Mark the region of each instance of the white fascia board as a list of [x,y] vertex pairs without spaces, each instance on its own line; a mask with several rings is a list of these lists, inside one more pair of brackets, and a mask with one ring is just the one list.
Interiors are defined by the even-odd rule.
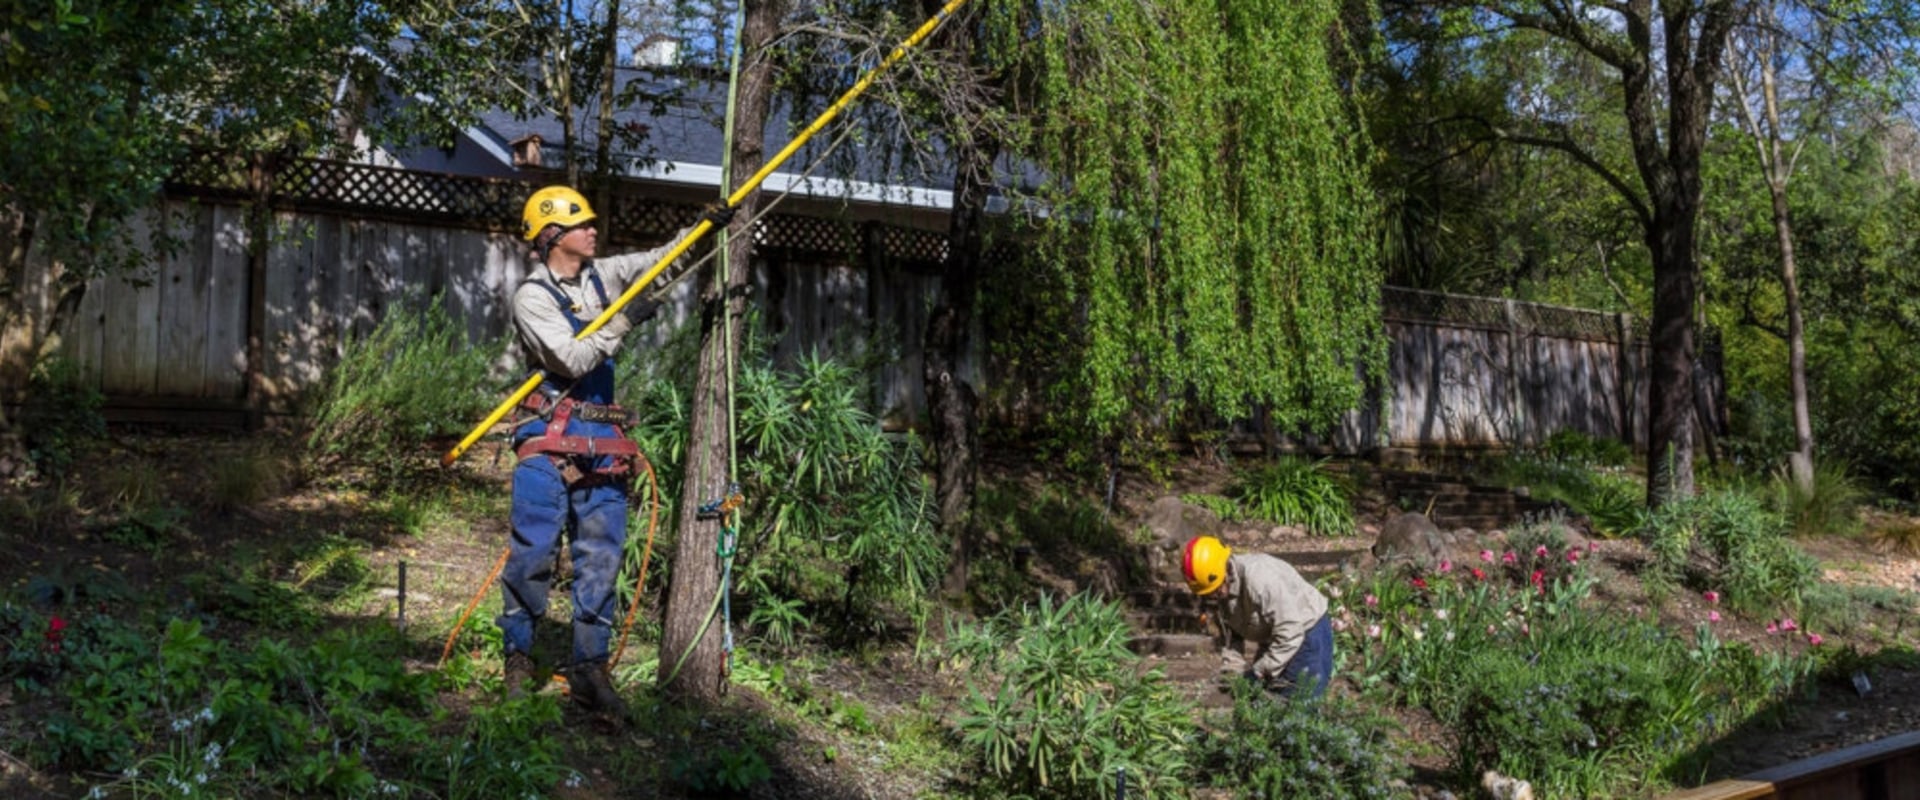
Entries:
[[[808,197],[945,210],[952,209],[953,195],[952,191],[803,176],[791,173],[774,172],[762,184],[762,190],[778,193],[790,193]],[[633,165],[628,173],[632,176],[656,181],[715,188],[721,186],[721,169],[713,165],[656,161],[650,165]]]

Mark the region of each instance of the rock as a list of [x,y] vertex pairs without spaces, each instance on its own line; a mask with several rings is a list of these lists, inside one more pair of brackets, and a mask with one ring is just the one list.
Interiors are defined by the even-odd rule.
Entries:
[[1218,535],[1222,527],[1220,518],[1210,510],[1184,502],[1177,496],[1167,495],[1154,502],[1143,517],[1141,523],[1152,535],[1153,539],[1164,547],[1170,543],[1176,547],[1182,545],[1193,536],[1205,534]]
[[1534,795],[1529,782],[1501,775],[1495,771],[1489,770],[1483,773],[1481,786],[1493,800],[1534,800]]
[[1409,563],[1423,568],[1430,567],[1446,556],[1450,546],[1449,538],[1438,529],[1425,514],[1408,511],[1388,522],[1369,550],[1380,563]]

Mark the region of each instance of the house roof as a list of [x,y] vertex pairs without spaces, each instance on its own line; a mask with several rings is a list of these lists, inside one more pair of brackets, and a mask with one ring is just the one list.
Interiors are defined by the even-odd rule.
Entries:
[[[855,102],[829,127],[808,141],[764,182],[763,189],[825,200],[944,211],[951,208],[953,168],[943,141],[935,137],[918,154],[908,145],[913,134],[881,108]],[[614,126],[646,131],[644,143],[636,150],[616,140],[615,164],[625,175],[661,183],[718,190],[723,151],[726,83],[707,79],[689,79],[655,68],[620,68],[616,74],[623,94],[634,87],[645,94],[667,98],[658,111],[645,102],[614,111]],[[564,129],[559,119],[550,116],[522,119],[497,109],[482,115],[478,128],[468,131],[496,158],[511,166],[511,142],[535,135],[542,139],[543,165],[563,164]],[[789,144],[795,132],[812,122],[812,116],[795,121],[790,98],[778,98],[770,111],[766,148],[769,159]],[[576,111],[577,152],[592,153],[598,137],[598,109]],[[995,193],[988,210],[1003,213],[1009,205]],[[851,124],[860,128],[836,143]],[[831,160],[815,164],[831,148]],[[1038,183],[1028,169],[1026,184]]]
[[[767,192],[787,192],[820,200],[942,209],[952,208],[952,165],[937,137],[918,157],[903,157],[913,132],[883,117],[883,110],[854,104],[831,125],[809,140],[761,185]],[[616,128],[645,130],[645,142],[635,150],[616,140],[615,164],[626,175],[695,188],[719,188],[726,114],[726,83],[665,75],[658,70],[626,67],[617,72],[623,93],[635,84],[644,93],[668,98],[657,112],[645,102],[613,111]],[[469,132],[494,144],[487,151],[511,164],[511,143],[536,133],[541,139],[542,164],[563,163],[564,126],[554,116],[524,119],[496,108],[480,118],[480,127]],[[780,97],[770,112],[766,150],[769,158],[784,148],[812,118],[793,120],[793,101]],[[599,128],[596,108],[576,111],[577,152],[592,153]],[[989,201],[990,211],[1005,211],[1005,201]],[[841,140],[848,124],[864,127]],[[813,165],[831,149],[831,161]]]

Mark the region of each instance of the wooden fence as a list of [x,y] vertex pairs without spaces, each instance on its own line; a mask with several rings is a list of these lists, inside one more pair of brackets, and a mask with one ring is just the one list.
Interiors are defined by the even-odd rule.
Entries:
[[[243,166],[208,158],[180,171],[162,220],[148,220],[145,232],[167,231],[180,247],[153,246],[154,260],[135,280],[96,280],[59,341],[59,352],[82,365],[121,417],[152,419],[296,411],[299,398],[316,386],[351,337],[365,333],[407,297],[439,296],[477,341],[508,333],[508,301],[528,264],[523,243],[507,232],[531,183],[417,173],[337,162],[304,162],[251,173]],[[1391,352],[1386,401],[1352,413],[1322,448],[1359,453],[1378,447],[1481,447],[1536,443],[1564,428],[1634,442],[1642,438],[1646,408],[1645,334],[1625,315],[1389,288],[1382,299]],[[880,346],[873,400],[892,428],[915,424],[924,408],[919,351],[926,312],[940,290],[935,270],[946,245],[940,232],[823,216],[775,213],[755,230],[757,301],[783,357],[814,349],[845,353],[848,346]],[[698,206],[623,186],[611,208],[612,250],[655,245],[697,217]],[[250,246],[245,198],[263,193],[272,211],[267,245],[257,256]],[[664,320],[682,323],[693,316],[693,287],[685,283],[673,289]],[[652,326],[636,347],[658,346],[674,324]],[[990,381],[976,352],[963,367],[978,384]],[[260,358],[248,358],[250,332],[261,337]],[[1718,368],[1709,360],[1704,376],[1717,381]]]

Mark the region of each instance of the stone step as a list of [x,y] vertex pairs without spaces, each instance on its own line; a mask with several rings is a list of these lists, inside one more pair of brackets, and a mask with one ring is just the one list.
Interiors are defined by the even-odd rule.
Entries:
[[1493,496],[1511,495],[1513,490],[1503,487],[1478,485],[1450,482],[1395,482],[1383,484],[1387,494],[1405,496],[1411,495],[1468,496],[1488,495]]
[[1137,654],[1145,656],[1178,657],[1212,653],[1213,647],[1213,639],[1211,635],[1186,633],[1167,633],[1165,634],[1152,634],[1134,637],[1129,643],[1129,648]]

